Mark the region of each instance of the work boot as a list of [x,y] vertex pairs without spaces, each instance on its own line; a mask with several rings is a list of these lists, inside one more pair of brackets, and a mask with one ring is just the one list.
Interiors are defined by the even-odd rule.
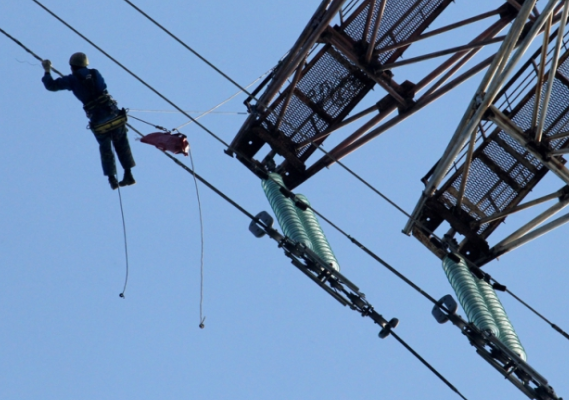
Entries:
[[112,175],[108,177],[108,180],[112,190],[114,190],[118,188],[119,187],[119,183],[114,175]]
[[127,186],[134,185],[136,182],[134,178],[130,169],[126,169],[124,172],[123,180],[121,181],[120,181],[119,185],[122,187]]

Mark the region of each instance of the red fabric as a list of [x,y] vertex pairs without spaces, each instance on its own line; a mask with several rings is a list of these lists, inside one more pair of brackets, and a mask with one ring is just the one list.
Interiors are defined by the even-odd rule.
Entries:
[[186,136],[180,133],[174,134],[162,132],[156,132],[147,135],[140,139],[141,142],[153,145],[159,149],[165,151],[169,151],[175,154],[179,154],[182,153],[186,156],[188,156],[189,146]]

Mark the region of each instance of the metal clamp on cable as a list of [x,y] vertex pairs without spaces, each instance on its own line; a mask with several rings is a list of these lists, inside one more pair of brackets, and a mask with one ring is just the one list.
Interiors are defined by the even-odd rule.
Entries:
[[250,231],[255,237],[260,238],[267,234],[273,239],[280,243],[285,239],[278,231],[276,231],[273,227],[274,220],[271,215],[266,212],[267,211],[263,211],[256,215],[255,220],[251,221],[249,228]]
[[255,219],[249,224],[249,229],[255,237],[260,238],[266,234],[279,243],[279,247],[283,248],[285,255],[291,259],[292,264],[339,302],[360,313],[364,317],[368,317],[383,328],[379,333],[380,338],[386,338],[399,323],[397,317],[387,321],[382,315],[375,311],[373,306],[369,303],[359,288],[304,244],[295,241],[279,233],[272,226],[275,220],[266,212],[264,211],[256,215]]
[[504,344],[489,330],[480,330],[471,322],[466,322],[460,315],[456,314],[458,307],[457,303],[451,295],[446,295],[438,301],[431,312],[437,321],[442,324],[450,321],[461,330],[475,348],[477,353],[503,375],[507,379],[531,399],[544,400],[562,400],[556,394],[545,378],[538,373],[514,352]]

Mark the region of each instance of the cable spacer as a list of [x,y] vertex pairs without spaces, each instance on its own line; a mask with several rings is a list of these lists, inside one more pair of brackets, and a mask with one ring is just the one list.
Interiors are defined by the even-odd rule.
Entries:
[[391,330],[397,327],[400,321],[396,318],[392,318],[383,328],[378,334],[379,338],[383,339],[387,337],[391,332]]

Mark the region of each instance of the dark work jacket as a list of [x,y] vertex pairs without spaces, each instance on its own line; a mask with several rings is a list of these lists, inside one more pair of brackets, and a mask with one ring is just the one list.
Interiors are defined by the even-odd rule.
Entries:
[[[107,88],[106,84],[101,74],[95,69],[82,68],[71,74],[54,80],[49,72],[45,74],[42,79],[43,84],[47,90],[51,91],[70,90],[84,105],[95,98],[101,95]],[[91,75],[92,85],[86,84],[88,75]]]
[[[54,80],[50,73],[45,73],[42,79],[43,84],[47,90],[52,91],[69,90],[85,105],[105,93],[107,87],[103,77],[96,69],[81,68],[66,76],[60,77]],[[104,105],[86,111],[88,117],[92,123],[98,123],[111,117],[117,113],[118,109],[114,100],[109,95],[109,102]]]

